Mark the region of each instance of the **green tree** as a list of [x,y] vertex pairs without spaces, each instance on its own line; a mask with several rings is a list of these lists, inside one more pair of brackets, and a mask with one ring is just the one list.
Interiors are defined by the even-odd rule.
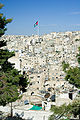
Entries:
[[[72,84],[78,88],[80,88],[80,67],[78,66],[74,67],[70,67],[70,65],[64,61],[62,63],[63,70],[66,74],[65,79],[66,80],[71,84]],[[77,60],[80,66],[80,47],[78,48],[79,52],[77,55]]]
[[80,120],[80,99],[77,99],[73,101],[73,103],[68,105],[68,107],[72,108],[70,109],[70,113],[74,115],[75,118],[78,114],[79,118],[79,120]]
[[64,61],[62,63],[63,71],[64,71],[67,72],[65,71],[69,68],[69,64]]
[[72,117],[76,117],[78,114],[80,120],[80,100],[78,99],[77,99],[75,100],[71,103],[67,105],[64,104],[60,106],[52,106],[51,110],[53,113],[49,118],[49,120],[60,120],[58,119],[64,120],[64,116],[66,119],[71,119]]
[[77,87],[78,88],[80,88],[80,68],[76,67],[74,68],[70,68],[66,73],[65,81],[66,80],[70,82],[68,83],[70,83]]
[[76,57],[77,57],[78,62],[80,65],[80,46],[78,49],[79,52]]
[[64,61],[62,63],[63,70],[66,74],[65,79],[66,80],[71,84],[72,84],[78,88],[80,88],[80,46],[78,49],[79,52],[76,57],[77,57],[77,60],[79,65],[75,67],[70,67],[70,65]]
[[[10,102],[11,102],[11,103],[15,101],[19,98],[20,98],[19,91],[17,90],[21,89],[24,90],[25,88],[26,86],[27,88],[28,82],[28,78],[27,78],[20,74],[20,72],[18,70],[14,69],[13,64],[12,65],[9,61],[8,63],[8,59],[14,55],[14,52],[10,52],[7,50],[5,50],[1,49],[1,47],[5,46],[6,45],[6,41],[0,41],[0,100],[0,105],[4,105],[3,106]],[[6,30],[7,30],[6,25],[12,21],[12,19],[7,19],[2,15],[4,14],[0,13],[0,37],[4,34]],[[4,5],[0,3],[0,10]]]
[[68,107],[64,104],[60,106],[52,106],[51,110],[53,113],[49,118],[49,120],[58,120],[62,118],[64,116],[66,116],[67,112],[69,109],[70,108],[66,108]]
[[[7,30],[6,25],[12,21],[12,19],[6,19],[6,16],[5,18],[1,12],[0,15],[0,38],[3,34],[4,36],[5,31]],[[0,3],[0,10],[4,5]]]

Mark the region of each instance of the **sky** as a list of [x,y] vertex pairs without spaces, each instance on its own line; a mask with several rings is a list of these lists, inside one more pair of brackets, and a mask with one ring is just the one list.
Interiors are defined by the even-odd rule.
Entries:
[[[46,34],[52,32],[56,32],[71,31],[80,30],[80,0],[0,0],[0,3],[4,4],[4,5],[3,9],[0,10],[1,14],[2,12],[6,18],[13,18],[13,21],[7,25],[7,30],[5,34],[16,35],[23,35],[42,34]],[[39,23],[39,25],[34,28],[34,25],[37,20]]]

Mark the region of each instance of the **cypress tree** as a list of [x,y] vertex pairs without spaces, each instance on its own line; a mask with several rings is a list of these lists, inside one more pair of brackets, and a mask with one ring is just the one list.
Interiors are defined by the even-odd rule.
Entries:
[[[15,101],[19,98],[19,93],[18,91],[21,87],[23,90],[26,86],[27,88],[28,83],[28,79],[19,73],[18,70],[14,69],[13,65],[9,62],[8,63],[8,59],[14,55],[15,55],[14,52],[10,52],[7,50],[3,50],[2,47],[6,45],[6,41],[5,40],[1,41],[0,39],[0,105],[1,105],[5,106],[6,104],[11,102],[11,103]],[[6,19],[6,16],[5,18],[1,12],[0,15],[0,38],[3,34],[4,36],[5,31],[7,30],[6,25],[12,21],[12,19]],[[0,8],[1,10],[4,5],[0,3]]]

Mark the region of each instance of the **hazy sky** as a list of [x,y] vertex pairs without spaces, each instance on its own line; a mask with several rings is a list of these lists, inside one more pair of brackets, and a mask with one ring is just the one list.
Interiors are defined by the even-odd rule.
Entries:
[[4,4],[5,5],[1,11],[7,18],[13,18],[13,22],[7,25],[8,30],[7,30],[6,34],[14,34],[18,35],[21,34],[26,35],[37,34],[37,27],[34,28],[34,23],[37,21],[39,21],[39,30],[40,34],[49,33],[55,31],[73,30],[80,30],[80,0],[0,0],[0,2]]

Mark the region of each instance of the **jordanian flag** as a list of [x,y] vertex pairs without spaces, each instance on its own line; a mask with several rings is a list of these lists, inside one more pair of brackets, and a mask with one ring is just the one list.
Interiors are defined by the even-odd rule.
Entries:
[[35,28],[38,24],[38,20],[34,25]]

